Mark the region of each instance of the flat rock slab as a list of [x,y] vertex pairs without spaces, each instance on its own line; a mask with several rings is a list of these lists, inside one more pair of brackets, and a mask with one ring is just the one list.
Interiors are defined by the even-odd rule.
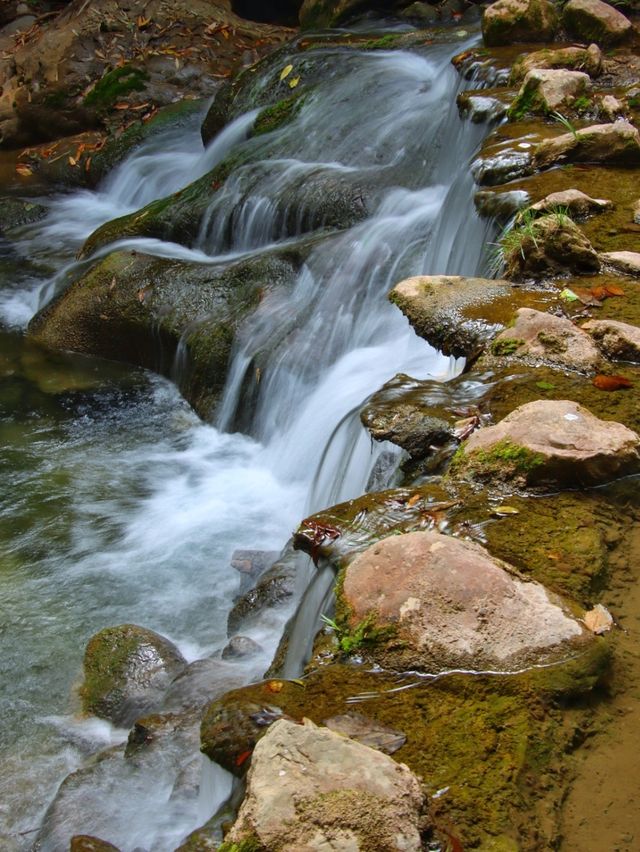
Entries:
[[564,209],[571,217],[582,218],[611,209],[614,205],[610,200],[593,198],[577,189],[571,189],[552,193],[530,206],[533,211],[541,213],[548,213]]
[[457,276],[435,275],[408,278],[397,284],[389,294],[389,299],[399,307],[417,333],[445,355],[469,357],[477,353],[488,339],[500,329],[500,325],[491,321],[484,309],[495,300],[509,295],[514,287],[509,281]]
[[242,840],[252,840],[271,852],[328,852],[354,852],[359,849],[376,849],[382,852],[419,852],[422,848],[419,831],[423,797],[419,780],[406,766],[377,751],[324,728],[318,728],[311,724],[299,725],[286,720],[277,720],[255,747],[247,781],[247,791],[236,821],[225,838],[228,844],[242,844]]
[[414,532],[383,539],[356,557],[346,569],[342,586],[342,599],[353,626],[372,616],[377,627],[393,627],[396,635],[387,643],[381,642],[380,651],[373,645],[372,656],[389,667],[414,668],[434,673],[451,669],[514,671],[524,667],[563,659],[591,638],[583,625],[571,615],[561,600],[538,583],[522,581],[510,566],[496,559],[480,545],[434,532]]
[[612,6],[600,0],[570,0],[564,7],[562,15],[562,22],[570,34],[582,39],[595,41],[602,45],[610,45],[618,43],[629,37],[632,32],[632,25],[628,18]]
[[604,253],[600,255],[602,262],[616,271],[627,275],[640,276],[640,253],[628,251],[621,251],[617,252],[612,252]]
[[613,123],[594,125],[542,141],[535,148],[533,156],[533,166],[538,169],[547,168],[559,162],[613,163],[624,165],[640,165],[640,135],[635,127],[627,121],[617,121]]
[[500,333],[492,343],[492,352],[496,355],[510,355],[535,361],[539,360],[549,364],[589,373],[595,370],[600,360],[599,350],[587,333],[576,326],[568,319],[528,308],[521,308],[517,310],[514,324]]
[[472,434],[454,459],[451,475],[475,479],[512,480],[521,485],[546,485],[572,488],[608,482],[617,477],[634,473],[640,469],[640,436],[620,423],[600,420],[579,404],[568,400],[539,400],[521,406],[494,426],[483,428]]
[[582,330],[589,333],[593,338],[599,349],[610,359],[640,363],[640,327],[613,320],[590,320],[582,326]]

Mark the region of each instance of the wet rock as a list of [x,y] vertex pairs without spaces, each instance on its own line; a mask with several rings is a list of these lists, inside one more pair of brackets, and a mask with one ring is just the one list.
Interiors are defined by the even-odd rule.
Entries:
[[173,679],[164,696],[162,703],[162,707],[173,712],[182,713],[192,710],[197,710],[227,691],[241,686],[247,680],[247,675],[230,664],[214,659],[201,659],[191,663]]
[[640,362],[640,327],[613,320],[590,320],[582,325],[582,330],[590,334],[598,347],[606,357],[612,360],[628,361],[636,363]]
[[485,44],[489,46],[507,45],[516,42],[541,42],[552,41],[558,27],[558,14],[553,4],[544,0],[499,0],[485,9],[482,21],[482,33]]
[[108,720],[119,726],[128,726],[139,716],[157,705],[162,695],[173,679],[184,669],[186,662],[176,647],[168,640],[153,631],[131,624],[106,628],[93,636],[87,646],[84,659],[84,681],[80,689],[83,711]]
[[461,117],[468,118],[474,123],[485,123],[498,121],[503,118],[507,110],[505,105],[497,98],[478,95],[474,95],[467,93],[461,93],[456,100]]
[[423,27],[433,26],[440,20],[439,9],[427,2],[413,2],[400,12],[400,18]]
[[299,22],[302,30],[321,29],[335,27],[356,13],[362,11],[363,4],[362,0],[304,0],[299,11]]
[[480,157],[472,163],[471,171],[475,181],[482,186],[493,186],[506,183],[513,180],[530,175],[533,171],[531,152],[527,150],[519,151],[511,149],[506,149],[494,155]]
[[560,210],[565,211],[573,218],[586,218],[591,215],[609,210],[614,206],[611,201],[604,199],[595,199],[576,189],[568,189],[550,194],[539,201],[531,205],[530,209],[538,213],[549,213]]
[[443,419],[432,414],[432,410],[408,396],[404,398],[398,395],[397,383],[393,379],[390,388],[386,385],[372,397],[360,414],[361,421],[376,441],[387,440],[406,450],[414,459],[424,458],[432,449],[434,445],[443,445],[454,438],[453,426]]
[[423,793],[419,781],[408,768],[383,754],[311,723],[300,726],[282,719],[273,725],[255,749],[247,783],[247,792],[236,821],[226,837],[227,843],[240,843],[250,840],[272,850],[319,850],[329,848],[347,850],[374,847],[382,852],[401,849],[419,851],[422,847],[420,832],[422,828]]
[[152,756],[156,755],[160,757],[167,747],[172,748],[179,744],[193,747],[191,751],[195,752],[198,736],[199,719],[197,714],[192,712],[161,712],[138,718],[132,727],[128,737],[124,755],[127,760],[140,759],[148,759]]
[[455,477],[485,480],[510,480],[520,485],[574,487],[608,482],[619,476],[632,474],[640,468],[640,439],[636,433],[619,423],[600,420],[585,408],[569,400],[540,400],[519,406],[496,425],[480,429],[471,435],[454,458],[450,473]]
[[640,199],[633,203],[632,212],[632,219],[635,224],[640,224]]
[[575,46],[555,49],[546,48],[542,50],[523,54],[515,62],[511,71],[511,82],[517,83],[524,79],[529,72],[535,69],[551,69],[564,68],[572,70],[586,72],[592,79],[600,75],[602,68],[602,53],[596,44],[591,44],[588,48],[576,47]]
[[431,276],[418,276],[404,280],[395,286],[389,295],[390,300],[403,312],[418,335],[445,354],[457,357],[474,355],[498,329],[495,323],[478,316],[478,309],[510,293],[512,286],[509,281],[435,275]]
[[543,216],[529,223],[515,227],[502,238],[501,245],[506,277],[513,279],[544,276],[569,270],[576,273],[594,272],[600,269],[600,260],[597,253],[587,238],[577,225],[566,215],[556,213]]
[[359,713],[351,712],[330,717],[323,721],[323,725],[338,734],[351,738],[362,745],[377,749],[387,754],[392,754],[404,745],[407,740],[406,735],[401,732],[381,725],[370,718]]
[[281,557],[261,576],[257,586],[240,596],[229,613],[227,624],[227,632],[230,637],[249,629],[259,621],[263,622],[265,617],[280,620],[282,611],[292,604],[298,590],[296,580],[298,573],[297,555],[290,548],[286,548]]
[[547,114],[572,105],[578,97],[584,96],[590,87],[590,79],[589,75],[579,71],[571,71],[563,69],[533,69],[527,73],[516,98],[509,109],[509,118],[517,119],[530,112]]
[[89,835],[77,835],[71,838],[69,852],[119,852],[119,850],[112,844]]
[[506,224],[520,210],[527,206],[530,201],[529,194],[523,190],[515,190],[503,192],[482,190],[475,193],[474,202],[478,214],[487,218],[495,218],[499,224]]
[[594,608],[585,613],[583,620],[586,626],[596,635],[601,635],[610,631],[614,625],[614,621],[609,611],[601,604],[597,604]]
[[598,112],[608,120],[612,122],[625,117],[627,113],[626,105],[621,101],[611,95],[605,95],[598,100]]
[[178,380],[180,390],[203,418],[210,417],[225,383],[234,335],[243,318],[256,308],[263,294],[293,285],[302,257],[294,252],[266,254],[221,268],[212,265],[156,258],[133,251],[118,251],[99,260],[64,292],[34,317],[29,326],[29,336],[50,349],[69,350],[135,364],[162,372],[171,370],[178,347],[182,343],[183,364]]
[[640,253],[627,251],[617,251],[604,253],[600,255],[602,262],[608,267],[620,273],[627,275],[636,276],[640,275]]
[[494,558],[481,545],[433,532],[415,532],[384,539],[357,556],[346,568],[342,581],[338,617],[347,618],[351,630],[368,618],[372,623],[372,638],[366,654],[392,668],[417,669],[433,673],[453,669],[510,671],[537,664],[564,659],[591,639],[581,623],[571,615],[566,604],[539,584],[521,580],[510,566]]
[[0,197],[0,234],[4,234],[16,228],[36,222],[44,218],[47,212],[47,208],[38,203],[9,197]]
[[546,363],[587,373],[594,371],[600,361],[599,351],[586,332],[577,327],[569,319],[527,308],[520,308],[516,313],[515,322],[496,337],[491,346],[491,351],[496,355],[507,355],[533,362],[542,361]]
[[563,7],[562,18],[563,26],[574,36],[581,39],[592,41],[604,46],[616,44],[627,39],[632,34],[632,24],[623,14],[612,6],[600,0],[571,0]]
[[534,149],[533,164],[536,169],[544,169],[563,162],[610,163],[624,165],[640,165],[640,135],[635,127],[625,120],[607,124],[594,125],[542,141]]
[[240,583],[239,594],[243,595],[253,587],[259,578],[277,559],[280,554],[278,551],[237,550],[232,554],[231,565],[240,575]]
[[227,645],[222,649],[221,656],[222,660],[233,659],[240,659],[256,655],[262,651],[262,647],[250,637],[237,635],[231,638]]

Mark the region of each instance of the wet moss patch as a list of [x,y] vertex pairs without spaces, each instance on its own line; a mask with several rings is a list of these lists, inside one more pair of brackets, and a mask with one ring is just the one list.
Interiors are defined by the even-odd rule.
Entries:
[[86,96],[84,100],[84,105],[99,111],[107,110],[119,99],[135,91],[143,91],[149,76],[147,72],[132,65],[127,64],[106,73]]

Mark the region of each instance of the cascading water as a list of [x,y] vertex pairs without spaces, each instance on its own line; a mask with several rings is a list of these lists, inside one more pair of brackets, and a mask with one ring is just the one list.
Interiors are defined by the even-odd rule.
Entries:
[[[417,338],[385,295],[398,279],[417,273],[477,274],[483,263],[486,228],[472,211],[468,165],[485,128],[461,124],[454,105],[458,79],[448,60],[464,43],[434,45],[425,56],[396,52],[336,54],[329,78],[318,86],[290,125],[270,134],[267,149],[277,153],[232,175],[203,222],[197,245],[192,249],[151,240],[128,241],[141,252],[221,264],[244,253],[271,250],[275,241],[321,227],[296,199],[319,173],[373,187],[367,220],[315,242],[288,298],[267,298],[239,333],[217,428],[199,422],[167,381],[127,368],[64,355],[48,360],[9,330],[1,338],[8,382],[1,424],[5,447],[4,530],[2,590],[6,644],[2,659],[3,772],[0,812],[7,844],[27,849],[60,780],[99,748],[114,747],[101,766],[102,780],[89,798],[82,783],[68,789],[70,821],[58,820],[69,833],[97,834],[128,852],[136,846],[167,851],[211,814],[215,802],[183,801],[162,820],[157,815],[198,746],[156,755],[139,780],[122,760],[120,745],[127,733],[95,720],[78,720],[69,701],[87,638],[104,626],[125,622],[143,623],[174,640],[189,660],[205,657],[226,644],[226,618],[238,583],[228,566],[235,548],[280,549],[304,514],[363,492],[375,469],[379,488],[385,484],[381,454],[397,453],[393,447],[373,447],[356,416],[365,398],[396,373],[447,378],[457,367]],[[235,120],[203,155],[197,130],[169,133],[134,153],[99,190],[52,200],[48,219],[27,231],[16,250],[36,263],[19,277],[14,268],[0,303],[6,327],[19,327],[73,272],[70,255],[94,228],[200,176],[238,145],[246,151],[266,143],[246,138],[254,113]],[[265,649],[261,657],[233,667],[239,681],[261,676],[279,639],[264,623],[249,634]],[[262,374],[254,409],[247,415],[243,389],[248,372],[258,369]],[[313,622],[325,595],[321,589],[307,606]],[[247,425],[245,435],[227,432],[239,418]],[[182,354],[179,349],[173,375],[179,384]],[[42,850],[60,848],[51,834]],[[256,366],[268,351],[266,368]]]

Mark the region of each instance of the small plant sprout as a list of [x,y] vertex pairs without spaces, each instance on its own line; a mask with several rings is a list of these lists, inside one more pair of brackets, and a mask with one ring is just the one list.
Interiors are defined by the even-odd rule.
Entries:
[[551,113],[551,117],[557,122],[563,126],[567,131],[571,133],[576,141],[580,140],[579,139],[578,131],[572,123],[567,117],[560,113],[556,111]]

